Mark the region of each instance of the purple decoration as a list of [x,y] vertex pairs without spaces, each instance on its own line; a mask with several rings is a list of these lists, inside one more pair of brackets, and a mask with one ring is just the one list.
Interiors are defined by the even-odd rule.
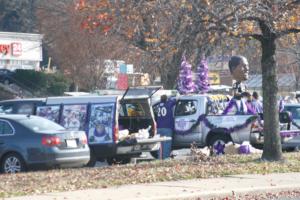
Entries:
[[192,79],[192,67],[188,62],[186,59],[185,55],[183,55],[180,69],[179,74],[177,85],[177,90],[178,90],[180,94],[189,94],[195,92],[195,86]]
[[280,131],[280,136],[283,137],[292,137],[299,136],[300,134],[300,130],[293,130],[289,131]]
[[255,108],[253,104],[251,103],[253,102],[247,102],[245,103],[247,107],[247,114],[256,114],[257,113]]
[[227,106],[224,110],[222,114],[225,115],[229,114],[227,113],[230,112],[233,107],[236,107],[237,109],[237,104],[235,99],[231,99]]
[[179,121],[178,120],[177,125],[178,127],[183,129],[187,124],[187,122],[183,119]]
[[257,120],[258,116],[257,115],[251,116],[247,119],[245,123],[233,126],[234,127],[227,128],[219,127],[213,124],[206,118],[206,114],[203,114],[199,116],[196,122],[192,126],[189,130],[181,131],[183,130],[175,130],[176,134],[185,135],[190,133],[192,129],[193,129],[200,124],[199,123],[203,121],[204,125],[208,128],[211,129],[222,128],[222,129],[225,133],[230,134],[233,132],[238,131],[245,128],[250,124],[256,120]]
[[221,144],[221,143],[219,140],[218,143],[215,145],[213,147],[216,152],[216,155],[221,155],[225,154],[224,150],[225,148],[225,144]]
[[208,70],[207,61],[204,59],[202,59],[198,65],[196,71],[197,78],[196,81],[196,88],[198,93],[202,94],[206,93],[209,89],[209,85]]
[[250,146],[248,145],[241,145],[239,148],[239,153],[242,154],[250,154]]

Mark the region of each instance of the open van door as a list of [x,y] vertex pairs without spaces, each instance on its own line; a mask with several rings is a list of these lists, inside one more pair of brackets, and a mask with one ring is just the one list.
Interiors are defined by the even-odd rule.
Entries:
[[162,89],[162,86],[139,86],[137,87],[128,87],[124,94],[123,95],[121,99],[122,100],[124,100],[126,98],[133,98],[131,97],[140,98],[150,98],[160,89]]

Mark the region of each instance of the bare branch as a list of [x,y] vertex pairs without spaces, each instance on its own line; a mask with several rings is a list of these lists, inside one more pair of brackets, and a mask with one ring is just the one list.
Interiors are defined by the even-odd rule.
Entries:
[[283,36],[287,35],[291,33],[300,33],[300,29],[298,28],[293,28],[285,30],[279,32],[276,34],[276,38],[279,38]]

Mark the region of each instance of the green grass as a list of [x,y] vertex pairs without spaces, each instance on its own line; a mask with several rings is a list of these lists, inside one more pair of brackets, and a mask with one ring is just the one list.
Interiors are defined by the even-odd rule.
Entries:
[[29,194],[36,194],[52,192],[69,191],[96,188],[103,188],[116,185],[131,184],[146,183],[162,181],[171,181],[188,179],[203,178],[218,177],[236,174],[260,174],[275,173],[300,172],[300,153],[285,153],[286,162],[263,162],[258,159],[262,156],[258,154],[252,155],[230,155],[218,157],[211,157],[205,161],[200,160],[195,157],[187,160],[176,160],[156,161],[140,163],[137,165],[127,165],[107,167],[97,168],[86,168],[64,169],[23,173],[12,175],[8,175],[4,174],[0,175],[1,180],[0,189],[0,197],[5,197]]

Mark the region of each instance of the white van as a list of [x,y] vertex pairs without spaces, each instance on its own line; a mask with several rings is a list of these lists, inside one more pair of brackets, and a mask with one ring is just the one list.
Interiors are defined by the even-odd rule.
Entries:
[[80,96],[74,97],[70,96],[41,98],[37,99],[18,99],[3,101],[0,102],[0,111],[18,114],[32,114],[42,116],[58,123],[70,130],[82,130],[86,131],[91,152],[91,159],[88,165],[93,166],[97,160],[106,159],[110,165],[115,162],[124,163],[128,163],[132,157],[138,156],[143,152],[150,152],[159,150],[160,142],[169,138],[160,138],[157,134],[156,124],[153,111],[150,105],[150,97],[160,88],[130,88],[125,92],[123,96],[118,95],[112,96]]

